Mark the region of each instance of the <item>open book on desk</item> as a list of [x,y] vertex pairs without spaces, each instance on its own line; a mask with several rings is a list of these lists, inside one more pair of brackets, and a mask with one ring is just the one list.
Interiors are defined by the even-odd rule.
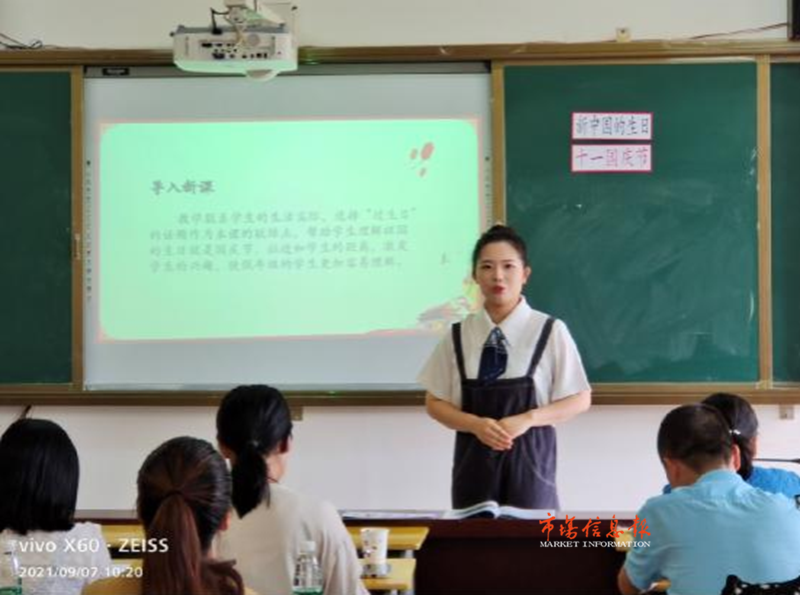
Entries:
[[520,508],[508,505],[500,505],[498,502],[490,500],[475,504],[465,508],[452,510],[445,512],[442,518],[446,520],[455,520],[471,518],[513,519],[532,520],[548,518],[548,513],[555,516],[556,511],[551,509],[528,509]]

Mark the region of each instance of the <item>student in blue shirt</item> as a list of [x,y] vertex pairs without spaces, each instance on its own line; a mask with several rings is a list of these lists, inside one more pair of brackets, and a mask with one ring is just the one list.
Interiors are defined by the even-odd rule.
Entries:
[[729,575],[736,575],[746,582],[753,583],[788,581],[800,575],[800,513],[792,500],[777,494],[771,494],[748,485],[735,471],[739,467],[740,452],[723,417],[717,409],[705,404],[690,404],[673,409],[662,421],[657,438],[658,453],[674,492],[649,499],[638,512],[639,529],[646,529],[647,534],[638,536],[619,574],[618,583],[622,595],[632,595],[644,591],[656,580],[666,577],[670,582],[669,594],[674,595],[719,595]]
[[[788,470],[755,466],[753,462],[757,452],[758,442],[758,420],[754,410],[748,401],[738,395],[726,393],[715,393],[706,398],[702,402],[713,407],[722,413],[730,429],[734,443],[739,447],[741,464],[738,470],[739,475],[750,485],[768,492],[782,494],[792,498],[796,495],[800,495],[800,475]],[[671,492],[668,484],[664,489],[664,493]]]

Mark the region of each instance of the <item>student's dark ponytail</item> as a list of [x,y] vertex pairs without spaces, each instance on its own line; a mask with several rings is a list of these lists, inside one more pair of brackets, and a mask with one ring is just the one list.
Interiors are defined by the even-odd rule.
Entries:
[[238,451],[236,461],[231,470],[233,487],[232,496],[233,505],[238,515],[242,517],[255,508],[265,499],[269,500],[268,469],[263,455],[252,445],[247,444]]
[[147,525],[146,532],[150,544],[166,543],[167,551],[145,552],[143,556],[143,567],[147,569],[143,574],[142,592],[151,595],[168,595],[178,593],[201,593],[203,589],[201,568],[202,550],[196,526],[191,509],[182,496],[176,493],[162,500],[152,521]]
[[758,431],[758,422],[755,412],[749,402],[737,395],[726,393],[715,393],[703,400],[704,404],[712,406],[722,414],[729,426],[733,441],[739,448],[741,455],[741,463],[738,473],[746,481],[753,473],[753,461],[755,454],[755,441]]
[[277,389],[264,385],[248,385],[234,388],[223,399],[217,414],[217,437],[220,444],[235,453],[235,462],[232,467],[233,504],[239,516],[243,517],[264,501],[270,505],[269,473],[265,458],[275,451],[286,447],[292,431],[292,424],[290,410],[282,394]]

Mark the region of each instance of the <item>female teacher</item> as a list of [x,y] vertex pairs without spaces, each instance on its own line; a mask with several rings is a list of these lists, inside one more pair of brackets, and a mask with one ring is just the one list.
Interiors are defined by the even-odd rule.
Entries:
[[472,274],[484,297],[483,309],[453,326],[437,347],[420,374],[419,381],[427,390],[426,405],[429,415],[447,427],[457,431],[452,482],[452,506],[462,508],[488,500],[523,508],[559,508],[556,486],[556,435],[552,424],[565,421],[587,410],[591,403],[591,390],[576,346],[565,324],[531,308],[521,294],[530,274],[524,240],[510,227],[496,225],[479,237],[472,254]]

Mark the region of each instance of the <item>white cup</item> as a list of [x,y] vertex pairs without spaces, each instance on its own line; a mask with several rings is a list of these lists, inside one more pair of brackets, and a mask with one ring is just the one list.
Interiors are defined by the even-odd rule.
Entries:
[[366,564],[375,565],[385,565],[387,560],[389,528],[366,527],[361,529],[361,535],[363,555]]

